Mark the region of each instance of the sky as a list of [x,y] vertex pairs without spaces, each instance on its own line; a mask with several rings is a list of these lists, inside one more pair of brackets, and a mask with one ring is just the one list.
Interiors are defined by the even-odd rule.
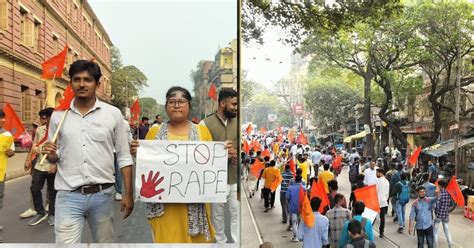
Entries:
[[230,41],[237,38],[237,0],[221,0],[217,1],[203,0],[145,0],[134,1],[130,0],[90,0],[89,3],[107,32],[114,46],[120,49],[123,65],[134,65],[147,76],[149,86],[140,93],[140,97],[154,97],[158,103],[164,104],[166,91],[171,87],[177,85],[185,87],[192,93],[193,84],[190,78],[191,71],[195,68],[200,60],[213,60],[219,48],[228,46]]

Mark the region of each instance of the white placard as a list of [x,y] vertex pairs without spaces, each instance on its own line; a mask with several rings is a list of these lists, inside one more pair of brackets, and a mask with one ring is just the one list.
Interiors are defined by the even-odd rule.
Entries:
[[370,220],[373,223],[375,220],[378,214],[377,212],[369,208],[365,207],[365,209],[361,216],[366,218]]
[[181,141],[140,140],[137,155],[137,159],[135,187],[135,192],[138,199],[145,202],[182,203],[226,202],[227,188],[227,171],[228,153],[223,142]]

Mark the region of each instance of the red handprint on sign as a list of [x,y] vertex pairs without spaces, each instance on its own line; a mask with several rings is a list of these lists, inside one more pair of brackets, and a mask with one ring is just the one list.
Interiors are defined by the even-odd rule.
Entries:
[[142,182],[142,186],[140,191],[140,195],[146,198],[150,198],[155,196],[163,192],[165,190],[162,188],[156,190],[156,187],[165,179],[162,175],[159,179],[160,173],[161,172],[156,173],[152,179],[153,171],[150,171],[148,175],[147,181],[145,181],[145,176],[143,173],[141,176]]

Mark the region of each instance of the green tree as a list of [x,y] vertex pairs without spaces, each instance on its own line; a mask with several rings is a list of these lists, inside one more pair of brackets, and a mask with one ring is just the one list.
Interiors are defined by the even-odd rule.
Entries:
[[252,96],[247,109],[246,108],[245,114],[249,117],[246,119],[259,127],[267,127],[268,114],[278,114],[280,109],[282,108],[281,101],[277,98],[268,93],[257,93]]
[[147,117],[151,119],[149,120],[154,120],[156,115],[161,114],[159,115],[165,116],[164,106],[157,103],[156,99],[149,97],[144,97],[139,99],[140,106],[142,111],[142,116],[146,116]]
[[134,97],[138,97],[139,93],[143,90],[143,88],[148,86],[147,82],[148,80],[146,76],[139,69],[132,65],[123,66],[121,58],[120,51],[116,48],[111,49],[111,55],[112,73],[111,77],[112,95],[112,103],[122,110],[126,107],[129,107],[132,103]]

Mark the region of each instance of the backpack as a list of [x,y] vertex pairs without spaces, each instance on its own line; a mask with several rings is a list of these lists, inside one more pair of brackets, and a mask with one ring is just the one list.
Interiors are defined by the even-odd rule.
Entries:
[[[369,248],[370,246],[370,241],[367,239],[365,239],[364,242],[364,248]],[[355,248],[353,244],[348,244],[347,243],[346,248]]]
[[355,183],[357,181],[357,177],[359,173],[358,166],[360,165],[357,163],[355,163],[351,165],[349,169],[349,180],[351,183]]
[[400,180],[400,182],[397,182],[402,185],[402,190],[398,197],[398,199],[401,204],[405,204],[408,203],[410,198],[409,195],[410,190],[407,183],[403,184]]

